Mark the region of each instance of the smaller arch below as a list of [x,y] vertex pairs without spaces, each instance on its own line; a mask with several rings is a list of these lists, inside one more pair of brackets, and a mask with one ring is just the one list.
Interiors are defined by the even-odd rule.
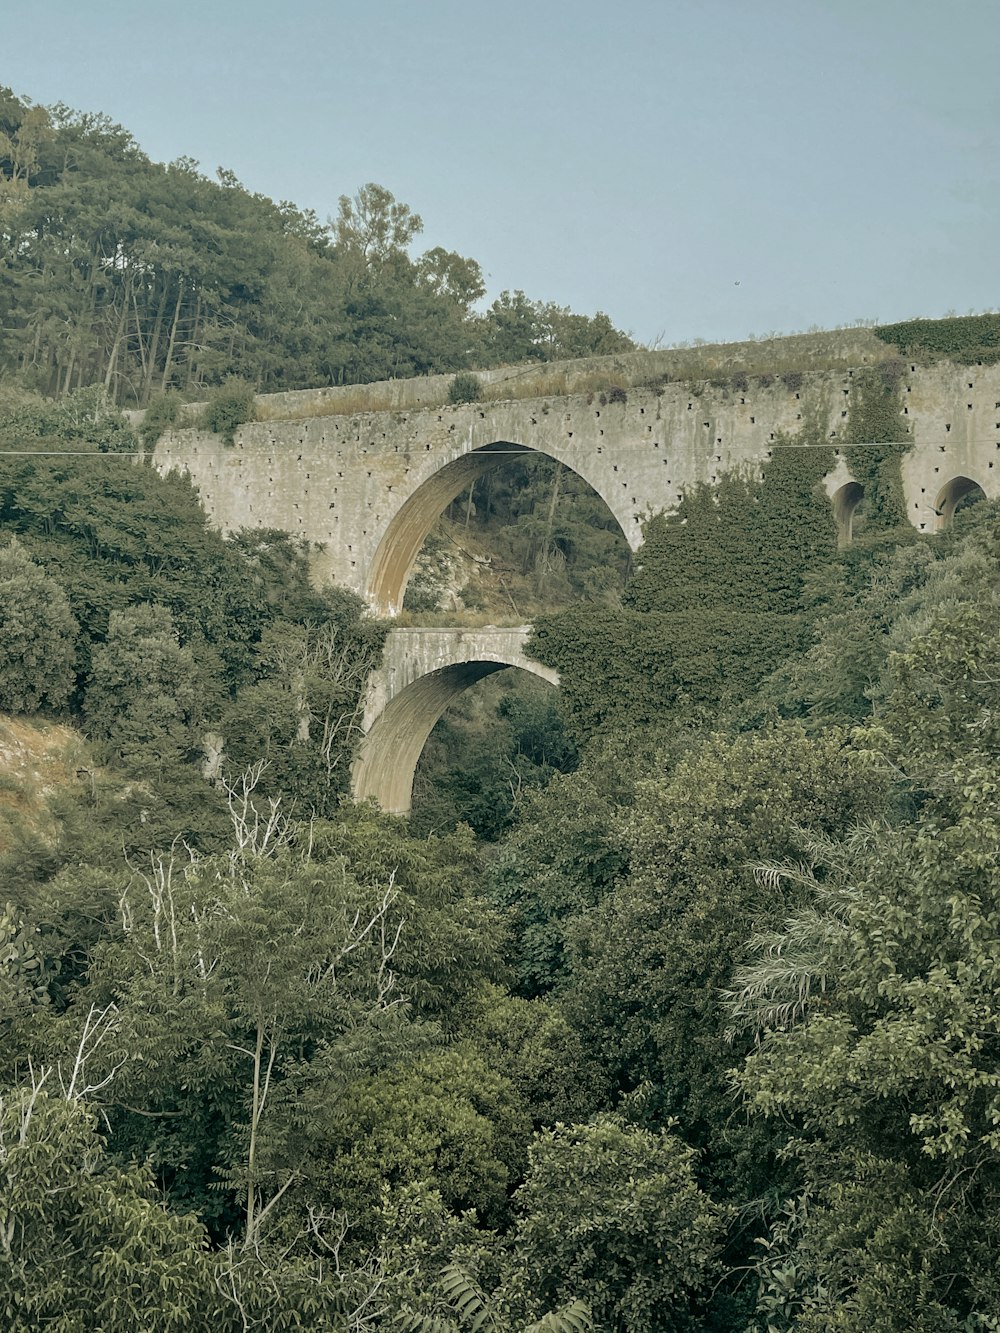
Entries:
[[526,658],[521,650],[531,630],[523,626],[516,629],[455,630],[415,629],[392,631],[388,637],[382,666],[371,676],[364,725],[366,733],[352,771],[352,792],[356,800],[374,799],[385,812],[406,815],[411,809],[413,780],[417,762],[436,722],[457,695],[487,676],[508,668],[525,670],[557,685],[558,673]]
[[985,490],[976,482],[963,474],[948,481],[939,493],[934,508],[936,519],[935,530],[944,531],[951,527],[957,510],[986,499]]
[[864,499],[864,487],[856,481],[852,480],[839,487],[832,497],[833,511],[837,528],[838,548],[843,549],[851,545],[856,514]]

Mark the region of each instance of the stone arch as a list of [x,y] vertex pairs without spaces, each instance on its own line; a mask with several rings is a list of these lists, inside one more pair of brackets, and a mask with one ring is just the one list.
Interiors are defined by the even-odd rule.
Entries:
[[552,453],[514,442],[495,441],[476,448],[446,463],[423,480],[403,503],[388,523],[378,543],[367,580],[367,600],[378,615],[395,616],[401,609],[406,586],[415,561],[426,538],[442,513],[453,500],[487,472],[502,465],[515,453],[551,457],[578,474],[603,500],[625,537],[629,539],[620,517],[589,478],[571,462]]
[[833,509],[838,535],[838,548],[845,548],[851,545],[853,533],[853,525],[856,512],[863,501],[865,493],[862,485],[852,479],[839,487],[832,497]]
[[433,728],[452,700],[484,677],[506,669],[522,669],[557,686],[558,673],[528,659],[521,650],[530,630],[521,626],[516,629],[452,630],[422,629],[394,630],[388,637],[383,663],[370,682],[364,725],[366,733],[352,771],[352,792],[356,800],[374,799],[383,810],[397,814],[409,814],[416,765]]
[[456,696],[488,675],[510,668],[497,662],[466,662],[439,669],[412,683],[389,703],[366,737],[354,771],[353,786],[355,799],[373,799],[385,812],[408,815],[411,807],[413,779],[419,758],[435,724]]
[[936,530],[942,531],[951,527],[957,508],[966,501],[973,503],[986,498],[985,491],[979,483],[964,475],[959,475],[949,480],[940,491],[934,506],[936,518]]

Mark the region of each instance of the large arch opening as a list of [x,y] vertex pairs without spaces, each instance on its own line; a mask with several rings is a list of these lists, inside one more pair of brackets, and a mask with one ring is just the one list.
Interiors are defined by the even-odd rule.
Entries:
[[391,698],[371,727],[363,742],[354,768],[352,787],[357,800],[373,799],[385,812],[406,815],[411,811],[414,773],[420,756],[435,725],[454,699],[482,679],[503,671],[534,674],[554,686],[553,673],[527,663],[521,666],[494,660],[473,660],[452,663],[419,677]]
[[431,730],[415,768],[410,816],[411,832],[419,837],[449,833],[462,824],[472,829],[480,843],[496,843],[515,826],[532,794],[545,787],[558,774],[573,772],[579,764],[580,753],[557,688],[529,671],[513,669],[490,674],[454,698]]
[[552,469],[555,480],[551,487],[552,509],[547,514],[550,530],[560,487],[558,478],[563,476],[562,499],[573,489],[565,479],[570,478],[591,496],[601,512],[603,527],[612,531],[623,560],[628,561],[631,551],[621,523],[605,500],[584,477],[568,465],[553,459],[542,451],[513,442],[497,441],[474,450],[447,464],[422,483],[404,503],[388,525],[376,550],[368,583],[368,601],[380,615],[396,616],[402,609],[408,585],[419,554],[441,518],[459,497],[468,497],[467,515],[471,511],[473,494],[483,497],[484,491],[477,488],[483,480],[511,463]]
[[864,487],[859,483],[853,480],[841,486],[834,494],[832,498],[834,516],[837,527],[838,547],[842,549],[849,547],[863,517]]
[[934,508],[936,516],[936,529],[941,532],[951,527],[957,512],[986,499],[985,493],[979,484],[966,476],[959,476],[950,480],[939,493]]

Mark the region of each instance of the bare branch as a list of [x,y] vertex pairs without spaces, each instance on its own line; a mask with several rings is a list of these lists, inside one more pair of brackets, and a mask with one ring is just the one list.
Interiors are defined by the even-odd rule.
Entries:
[[57,1062],[57,1070],[61,1089],[66,1100],[78,1101],[108,1086],[127,1060],[124,1056],[101,1079],[92,1083],[87,1081],[87,1066],[107,1038],[118,1031],[120,1015],[117,1006],[112,1002],[100,1011],[92,1004],[86,1018],[68,1081],[64,1078],[61,1062]]
[[225,792],[236,846],[231,854],[232,869],[250,857],[268,857],[290,842],[292,834],[291,820],[281,812],[281,797],[267,797],[266,810],[261,800],[255,801],[254,794],[268,765],[267,761],[260,759],[251,765],[232,783],[224,776],[220,778],[220,784]]

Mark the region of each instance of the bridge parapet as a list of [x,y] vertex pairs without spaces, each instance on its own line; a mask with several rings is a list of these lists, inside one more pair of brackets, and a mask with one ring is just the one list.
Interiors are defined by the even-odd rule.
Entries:
[[414,771],[431,730],[449,704],[462,691],[488,675],[512,667],[527,671],[558,686],[558,673],[528,658],[524,649],[532,628],[524,626],[508,628],[411,628],[389,631],[381,667],[370,678],[363,720],[364,738],[352,774],[352,791],[358,800],[373,798],[386,812],[402,814],[410,812]]

